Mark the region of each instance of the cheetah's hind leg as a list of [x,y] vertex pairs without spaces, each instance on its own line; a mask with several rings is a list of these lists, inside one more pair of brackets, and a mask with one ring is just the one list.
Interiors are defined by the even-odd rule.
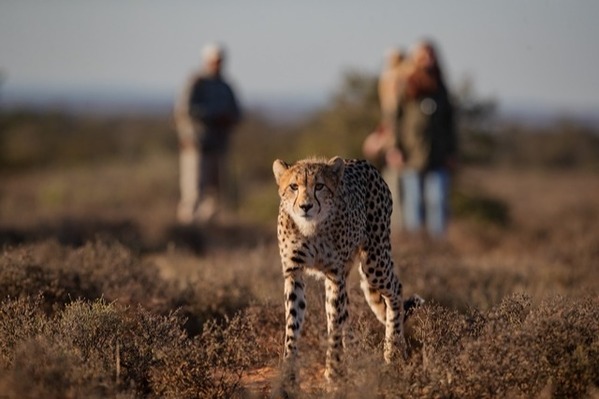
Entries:
[[380,322],[384,324],[386,323],[386,305],[380,291],[370,286],[368,279],[366,275],[363,270],[364,265],[364,261],[362,261],[359,268],[360,280],[360,286],[363,292],[369,306]]
[[[360,264],[359,273],[361,277],[360,282],[360,286],[364,294],[368,304],[371,309],[381,323],[385,325],[386,319],[386,305],[384,299],[379,290],[373,288],[368,284],[368,279],[362,269],[362,264]],[[403,301],[403,321],[404,323],[411,317],[415,310],[422,306],[426,302],[423,298],[417,294],[414,294]]]

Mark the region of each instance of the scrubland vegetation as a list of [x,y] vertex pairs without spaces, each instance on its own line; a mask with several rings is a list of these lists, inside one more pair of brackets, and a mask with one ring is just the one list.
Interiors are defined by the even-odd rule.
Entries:
[[[251,113],[238,131],[232,156],[235,187],[230,190],[229,211],[213,226],[182,228],[173,224],[177,195],[177,146],[169,117],[124,116],[107,118],[26,112],[2,113],[0,121],[0,398],[192,398],[267,397],[276,392],[283,337],[282,281],[275,234],[278,197],[270,169],[274,157],[292,160],[313,154],[359,156],[361,141],[376,122],[377,111],[370,82],[362,77],[350,74],[328,108],[301,124],[277,127]],[[350,398],[599,397],[599,149],[599,135],[590,128],[566,122],[538,131],[513,125],[491,132],[466,113],[461,131],[462,164],[455,181],[452,222],[447,243],[436,243],[393,231],[394,260],[407,294],[418,293],[428,301],[408,320],[409,359],[386,366],[382,362],[383,329],[367,307],[352,273],[350,333],[347,357],[347,380],[337,394]],[[308,281],[308,311],[301,344],[301,383],[297,397],[329,397],[322,377],[326,329],[322,282]]]

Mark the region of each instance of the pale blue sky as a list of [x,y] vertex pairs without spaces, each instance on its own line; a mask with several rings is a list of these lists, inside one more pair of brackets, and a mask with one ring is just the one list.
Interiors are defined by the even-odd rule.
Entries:
[[4,89],[37,88],[59,92],[76,89],[125,90],[174,95],[187,75],[199,65],[202,44],[215,40],[225,43],[231,55],[226,70],[245,100],[288,97],[325,99],[339,86],[343,72],[351,68],[375,74],[381,67],[385,50],[396,45],[408,47],[423,36],[435,39],[440,48],[450,86],[454,87],[468,75],[472,77],[479,96],[496,97],[503,104],[526,103],[570,109],[581,108],[599,110],[599,1],[530,0],[483,1],[479,0],[459,1],[316,1],[182,1],[134,0],[72,1],[0,0],[0,67],[5,73]]

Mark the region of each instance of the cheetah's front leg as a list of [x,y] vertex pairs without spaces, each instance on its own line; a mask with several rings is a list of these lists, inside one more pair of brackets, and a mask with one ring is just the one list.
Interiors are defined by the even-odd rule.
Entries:
[[304,318],[306,303],[304,291],[304,282],[299,272],[291,272],[285,273],[284,285],[285,307],[285,315],[286,323],[284,352],[285,372],[288,379],[294,381],[296,377],[295,364],[298,350],[297,346]]
[[341,374],[341,357],[343,350],[344,327],[348,318],[348,297],[344,279],[339,276],[327,276],[325,281],[326,295],[326,309],[328,337],[328,346],[326,356],[325,378],[330,381],[333,380]]

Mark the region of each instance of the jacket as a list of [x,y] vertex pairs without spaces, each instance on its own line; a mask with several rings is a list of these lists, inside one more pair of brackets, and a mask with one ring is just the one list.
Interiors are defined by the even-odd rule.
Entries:
[[454,124],[454,113],[446,88],[439,79],[435,84],[423,78],[408,82],[404,99],[398,112],[397,144],[403,155],[405,167],[419,171],[423,171],[447,167],[450,159],[456,155],[457,149],[457,143]]
[[180,135],[193,135],[201,152],[222,152],[227,149],[230,135],[234,126],[238,123],[241,117],[241,111],[232,88],[219,76],[211,76],[203,74],[199,74],[192,77],[188,83],[178,103],[176,114],[176,119]]

